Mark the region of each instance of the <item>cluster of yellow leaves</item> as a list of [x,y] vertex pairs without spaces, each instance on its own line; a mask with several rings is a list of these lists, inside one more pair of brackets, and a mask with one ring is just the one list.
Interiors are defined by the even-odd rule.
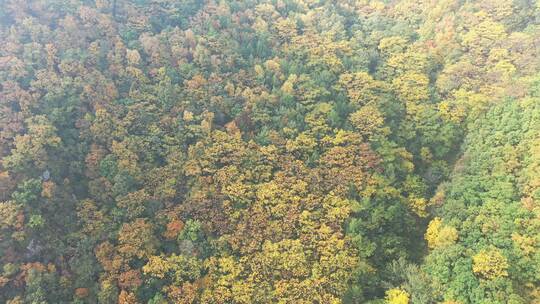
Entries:
[[537,241],[532,237],[525,235],[521,235],[517,233],[513,233],[512,236],[512,240],[517,248],[518,248],[522,251],[525,256],[529,256],[537,252],[537,248],[540,244],[537,244]]
[[16,296],[16,297],[10,300],[8,300],[6,304],[22,304],[24,303],[21,297],[20,296]]
[[362,136],[367,139],[371,139],[375,135],[381,134],[382,135],[388,134],[389,132],[388,128],[385,128],[384,125],[385,119],[383,115],[376,106],[372,105],[367,105],[362,107],[358,110],[354,112],[349,116],[349,120],[351,123]]
[[142,269],[145,274],[162,279],[169,275],[173,282],[180,283],[187,281],[193,281],[199,277],[202,267],[201,263],[196,258],[182,255],[173,254],[169,256],[150,256],[146,265]]
[[482,250],[476,254],[473,258],[473,272],[478,275],[486,279],[490,280],[495,279],[500,277],[504,277],[508,276],[507,270],[509,266],[508,262],[505,256],[497,248],[491,248]]
[[83,227],[82,231],[88,234],[97,236],[101,234],[105,230],[106,226],[109,222],[104,213],[100,210],[99,210],[94,202],[90,200],[85,200],[79,203],[77,210],[77,215],[82,223]]
[[331,70],[338,71],[344,67],[340,56],[351,53],[352,49],[349,41],[343,40],[335,41],[331,34],[323,35],[313,33],[308,31],[302,35],[296,35],[292,37],[290,47],[294,50],[306,51],[310,57],[308,65],[321,63],[327,65]]
[[[196,170],[190,170],[193,177],[207,189],[217,191],[227,199],[223,204],[223,212],[227,215],[225,219],[229,231],[220,238],[220,242],[227,242],[234,253],[233,255],[216,256],[207,260],[208,286],[202,293],[202,301],[210,303],[314,303],[339,303],[350,279],[351,271],[358,263],[354,248],[342,231],[344,222],[349,216],[352,203],[343,197],[340,191],[331,191],[339,185],[345,185],[343,178],[357,181],[360,188],[365,181],[364,176],[370,159],[369,146],[362,143],[361,137],[351,132],[342,132],[334,138],[329,136],[316,140],[313,134],[302,133],[293,140],[284,141],[280,149],[272,145],[247,151],[247,144],[232,138],[230,134],[214,131],[217,140],[198,146],[198,153],[192,156],[198,160],[192,164]],[[322,171],[307,168],[301,161],[294,161],[288,156],[279,156],[281,149],[300,154],[310,152],[305,149],[304,144],[311,146],[318,144],[334,146],[320,160],[326,165]],[[327,127],[324,117],[331,109],[323,104],[307,118],[308,122],[322,131]],[[157,274],[163,273],[163,260],[152,258],[145,271],[155,266]],[[327,185],[319,189],[312,189],[309,182],[311,177],[327,181]],[[258,164],[247,169],[238,159],[252,163],[255,158]],[[204,178],[205,172],[213,172],[212,178]],[[231,207],[240,202],[243,208]],[[197,191],[198,196],[204,197],[203,192]],[[215,163],[221,164],[217,170]]]
[[388,290],[386,292],[385,302],[389,304],[408,304],[409,302],[409,294],[405,291],[401,289],[395,288]]
[[393,54],[386,62],[385,71],[388,76],[396,75],[400,75],[406,72],[414,72],[422,74],[426,72],[428,64],[428,58],[426,54],[419,50],[409,50],[406,52]]
[[375,80],[372,76],[365,72],[357,72],[355,73],[350,73],[342,74],[339,79],[339,84],[346,89],[348,97],[351,102],[356,103],[362,105],[368,104],[372,102],[376,102],[380,97],[380,93],[383,88],[383,84],[379,81]]
[[475,14],[476,20],[474,20],[476,24],[473,25],[470,30],[462,35],[462,44],[472,52],[483,53],[487,52],[490,47],[497,42],[503,40],[506,35],[505,26],[493,20],[487,16],[486,12],[481,11]]
[[282,91],[290,95],[293,95],[294,93],[294,86],[297,81],[298,78],[296,74],[290,74],[287,79],[283,84],[281,88]]
[[464,89],[459,89],[453,93],[453,99],[445,100],[438,104],[438,109],[442,116],[444,118],[455,123],[460,123],[466,118],[473,119],[477,118],[487,107],[490,99],[485,95],[481,93],[470,92]]
[[112,144],[112,150],[114,154],[118,157],[118,168],[126,171],[136,176],[140,171],[137,164],[138,162],[138,155],[129,149],[129,143],[125,141],[121,142],[113,141]]
[[320,158],[321,175],[323,178],[322,184],[337,192],[346,190],[348,186],[353,185],[359,189],[362,189],[369,179],[365,172],[369,169],[376,166],[379,160],[376,155],[372,152],[367,144],[363,143],[362,139],[358,134],[353,132],[340,130],[333,138],[326,138],[331,146],[327,150]]
[[301,132],[294,140],[288,140],[286,146],[287,151],[292,152],[298,155],[298,156],[302,156],[306,157],[312,153],[314,148],[317,146],[317,140],[305,132]]
[[414,105],[424,100],[428,99],[428,88],[429,80],[426,75],[415,72],[407,72],[393,80],[392,84],[399,98],[405,102],[409,105]]
[[246,176],[240,172],[237,166],[233,165],[229,165],[231,166],[226,166],[218,170],[215,175],[215,181],[221,186],[221,191],[231,199],[236,200],[241,200],[250,194],[251,188],[249,184],[245,182]]
[[157,278],[161,279],[165,278],[165,274],[171,269],[171,266],[163,257],[159,256],[151,256],[148,260],[147,264],[142,268],[143,272]]
[[[93,137],[96,142],[110,146],[114,138],[124,137],[127,132],[120,124],[117,118],[112,115],[109,111],[103,108],[98,108],[95,113],[90,130]],[[86,118],[89,120],[92,118],[88,117]]]
[[39,168],[45,168],[48,159],[47,150],[50,147],[58,147],[61,142],[61,138],[56,135],[57,128],[51,124],[45,116],[38,115],[31,118],[26,121],[28,130],[26,134],[22,135],[17,135],[14,140],[15,148],[11,151],[11,155],[4,157],[2,163],[5,168],[16,168],[24,165],[31,161]]
[[504,79],[508,79],[516,72],[516,68],[512,62],[512,58],[507,49],[499,48],[494,48],[490,50],[488,59],[489,67],[488,72],[494,73],[498,76]]
[[385,37],[381,39],[379,43],[378,48],[382,55],[389,56],[392,54],[399,53],[403,52],[407,47],[408,46],[408,42],[405,38],[398,36],[392,36],[390,37]]
[[454,244],[458,238],[458,234],[457,229],[451,226],[443,225],[442,220],[438,217],[437,217],[430,221],[427,229],[425,234],[425,238],[428,243],[428,248],[434,249],[440,247],[445,247]]
[[202,301],[208,303],[225,303],[229,302],[244,303],[249,303],[250,298],[250,294],[252,294],[254,287],[251,283],[239,279],[240,274],[243,272],[243,265],[239,263],[234,257],[228,256],[221,257],[210,257],[206,263],[206,266],[209,272],[212,288],[203,290]]
[[202,282],[200,279],[203,265],[201,261],[193,257],[173,254],[169,256],[159,255],[161,256],[150,256],[147,263],[142,268],[143,273],[148,276],[156,278],[168,283],[167,285],[163,286],[162,290],[168,297],[171,302],[176,303],[192,303],[196,298]]
[[0,229],[6,229],[15,227],[17,224],[17,218],[20,211],[21,213],[21,206],[17,204],[13,201],[8,201],[4,202],[0,202]]
[[327,121],[328,115],[333,109],[332,105],[328,103],[318,103],[312,111],[305,116],[305,121],[310,127],[310,133],[317,135],[327,134],[331,131],[331,127],[329,126]]
[[412,197],[408,199],[409,207],[409,208],[416,214],[420,217],[426,218],[428,214],[427,209],[429,201],[424,198],[420,197]]

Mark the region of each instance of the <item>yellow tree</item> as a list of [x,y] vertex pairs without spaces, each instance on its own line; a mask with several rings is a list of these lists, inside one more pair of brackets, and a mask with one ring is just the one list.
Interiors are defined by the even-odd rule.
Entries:
[[458,234],[457,230],[453,227],[449,226],[443,224],[441,218],[437,217],[430,221],[427,229],[425,234],[425,238],[428,244],[428,247],[434,249],[439,247],[443,247],[454,244],[458,238]]
[[483,249],[473,256],[473,272],[477,275],[481,277],[486,279],[491,280],[502,277],[508,276],[508,269],[509,265],[506,257],[496,248],[491,248],[487,249]]
[[339,81],[339,85],[345,89],[349,98],[350,102],[355,103],[353,104],[363,105],[375,102],[381,97],[381,92],[383,91],[384,87],[383,83],[377,80],[373,79],[372,76],[365,72],[357,72],[355,73],[345,73],[340,75]]
[[409,295],[406,291],[399,289],[396,288],[388,290],[386,292],[385,302],[389,304],[408,304],[409,302]]
[[57,130],[55,126],[51,124],[45,116],[38,115],[26,120],[27,128],[27,133],[23,135],[16,135],[14,142],[15,148],[11,150],[11,155],[7,156],[3,159],[3,166],[10,169],[20,170],[32,163],[38,168],[43,169],[47,166],[47,162],[49,158],[48,152],[51,148],[58,147],[62,141],[57,135]]

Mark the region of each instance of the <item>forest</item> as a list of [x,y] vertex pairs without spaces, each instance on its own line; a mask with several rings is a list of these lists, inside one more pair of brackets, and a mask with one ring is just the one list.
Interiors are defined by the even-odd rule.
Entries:
[[173,303],[244,304],[257,303],[304,304],[540,304],[540,0],[0,0],[0,303],[15,304],[164,304]]

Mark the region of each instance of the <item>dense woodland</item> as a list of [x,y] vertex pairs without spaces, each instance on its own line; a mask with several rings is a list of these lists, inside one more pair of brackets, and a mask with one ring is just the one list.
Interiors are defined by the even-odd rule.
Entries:
[[0,0],[0,302],[9,304],[76,303],[162,304],[169,303],[390,303],[501,304],[540,303],[540,2],[532,0],[339,0]]

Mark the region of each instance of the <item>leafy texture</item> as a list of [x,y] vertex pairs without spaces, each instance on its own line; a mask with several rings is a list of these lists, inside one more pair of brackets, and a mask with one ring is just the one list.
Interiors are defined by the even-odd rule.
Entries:
[[1,0],[0,5],[0,264],[0,303],[8,303],[412,303],[538,303],[540,299],[540,87],[539,65],[540,7],[537,2],[493,0],[396,1],[258,0],[247,1],[143,0]]

